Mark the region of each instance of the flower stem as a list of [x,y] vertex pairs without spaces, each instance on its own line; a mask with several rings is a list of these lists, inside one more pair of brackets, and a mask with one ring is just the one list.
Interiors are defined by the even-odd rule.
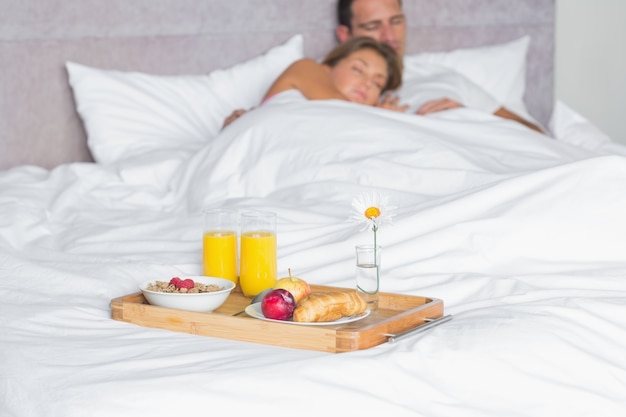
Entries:
[[373,262],[376,269],[376,286],[375,290],[371,291],[366,290],[362,288],[357,283],[357,288],[364,293],[371,295],[375,295],[379,292],[380,276],[380,266],[378,261],[377,240],[377,232],[378,226],[374,223],[372,227],[372,230],[374,234],[374,244],[373,248],[374,258]]
[[376,224],[374,224],[372,229],[374,234],[374,261],[376,269],[376,288],[375,293],[378,293],[379,289],[379,266],[377,250],[377,230],[378,228]]

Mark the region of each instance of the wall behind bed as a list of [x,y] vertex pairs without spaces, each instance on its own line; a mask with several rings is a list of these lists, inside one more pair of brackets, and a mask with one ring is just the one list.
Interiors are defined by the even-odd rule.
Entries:
[[614,140],[626,145],[626,120],[621,113],[626,91],[626,49],[623,44],[626,34],[626,3],[622,0],[557,0],[556,5],[556,70],[556,97],[588,118]]
[[[334,44],[335,0],[47,0],[0,0],[0,169],[28,163],[51,168],[63,163],[78,161],[91,161],[82,125],[76,113],[64,66],[66,60],[102,68],[139,71],[155,74],[200,74],[219,68],[224,68],[254,56],[288,39],[292,34],[301,33],[305,36],[305,53],[310,56],[321,56]],[[533,115],[544,123],[548,120],[553,105],[554,0],[403,0],[409,26],[408,52],[437,51],[505,42],[527,34],[532,36],[529,58],[526,101]]]

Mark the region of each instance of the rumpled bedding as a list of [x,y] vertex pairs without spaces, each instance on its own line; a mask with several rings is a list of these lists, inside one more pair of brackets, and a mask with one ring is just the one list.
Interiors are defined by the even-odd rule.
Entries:
[[[518,124],[469,109],[457,109],[422,118],[338,101],[307,101],[294,92],[283,93],[242,117],[198,149],[182,149],[177,155],[147,155],[132,165],[68,164],[49,171],[34,167],[21,167],[0,173],[0,416],[207,416],[226,409],[232,415],[254,414],[440,416],[623,416],[626,409],[626,160],[620,152],[570,143],[533,132]],[[278,269],[281,276],[290,271],[314,284],[354,287],[354,244],[371,243],[372,233],[349,221],[352,198],[364,192],[383,192],[397,208],[392,223],[380,226],[378,241],[383,247],[381,291],[441,298],[453,320],[398,342],[340,354],[277,347],[152,329],[110,319],[110,299],[138,291],[139,283],[151,279],[200,274],[203,209],[219,207],[271,210],[278,215]]]

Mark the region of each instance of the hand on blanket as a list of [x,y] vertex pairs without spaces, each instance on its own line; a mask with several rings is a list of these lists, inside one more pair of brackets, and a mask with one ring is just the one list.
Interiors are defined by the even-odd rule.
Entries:
[[415,114],[424,115],[450,109],[463,107],[463,105],[451,99],[447,98],[443,98],[441,99],[433,100],[426,103],[419,108]]
[[399,112],[404,112],[408,109],[408,105],[403,105],[401,107],[398,103],[400,98],[397,96],[387,95],[382,97],[380,102],[374,106],[377,107],[386,109]]
[[222,129],[226,127],[247,112],[247,110],[242,109],[238,109],[234,111],[225,119],[225,120],[223,124]]
[[[443,98],[428,102],[421,106],[416,112],[416,114],[423,115],[451,109],[464,107],[463,105],[449,98]],[[516,121],[540,133],[545,133],[542,128],[522,118],[503,107],[499,107],[493,114],[500,117]]]

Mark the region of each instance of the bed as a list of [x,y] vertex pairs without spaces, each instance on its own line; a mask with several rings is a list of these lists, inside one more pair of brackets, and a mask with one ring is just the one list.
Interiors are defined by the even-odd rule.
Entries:
[[[626,411],[626,251],[626,162],[623,148],[553,96],[554,1],[403,1],[410,28],[403,98],[415,105],[452,72],[462,74],[465,84],[479,87],[502,104],[545,127],[545,135],[471,106],[422,117],[337,101],[309,101],[289,90],[259,107],[265,88],[287,65],[303,56],[319,57],[334,44],[334,0],[116,1],[2,2],[0,136],[0,416],[206,416],[214,413],[317,416],[321,415],[460,416],[623,416]],[[113,319],[111,300],[137,292],[142,281],[201,274],[203,210],[224,207],[277,212],[278,276],[291,272],[314,285],[354,288],[354,245],[371,242],[371,232],[350,221],[353,198],[368,193],[384,194],[395,208],[392,222],[381,225],[377,237],[383,248],[381,290],[386,293],[442,300],[448,321],[392,343],[338,353],[177,332]],[[236,108],[254,109],[223,130],[220,123]],[[423,77],[426,87],[413,89],[411,82]]]

